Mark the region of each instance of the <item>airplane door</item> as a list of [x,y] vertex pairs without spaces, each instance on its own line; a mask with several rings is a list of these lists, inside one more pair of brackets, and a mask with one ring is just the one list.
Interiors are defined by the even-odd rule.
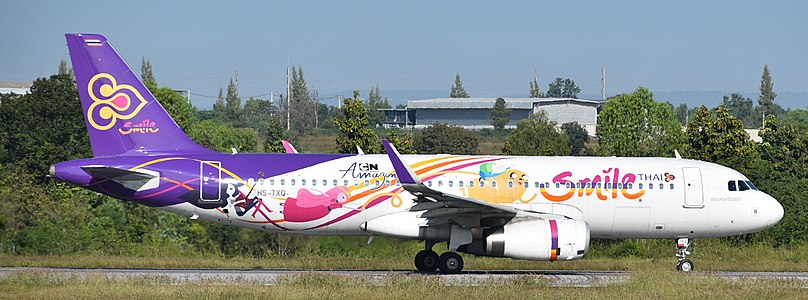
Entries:
[[702,179],[700,169],[693,167],[685,167],[687,168],[682,168],[684,180],[685,195],[684,206],[686,208],[703,208],[704,206]]
[[221,163],[218,161],[200,161],[200,200],[214,202],[220,200],[221,188],[220,180],[221,178]]

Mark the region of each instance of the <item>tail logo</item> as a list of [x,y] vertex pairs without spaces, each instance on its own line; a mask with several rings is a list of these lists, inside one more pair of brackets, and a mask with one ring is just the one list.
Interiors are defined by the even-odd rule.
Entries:
[[[91,126],[98,130],[106,131],[115,126],[118,120],[128,120],[136,116],[147,103],[139,91],[130,85],[124,84],[118,84],[116,80],[112,75],[105,73],[99,73],[92,77],[87,86],[89,96],[93,101],[87,112],[87,119]],[[148,127],[154,127],[154,124],[148,124]]]

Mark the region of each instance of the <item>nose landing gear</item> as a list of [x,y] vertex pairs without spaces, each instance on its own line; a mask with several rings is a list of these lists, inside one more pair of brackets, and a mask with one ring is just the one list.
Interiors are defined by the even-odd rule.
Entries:
[[692,241],[687,238],[679,238],[677,241],[677,251],[676,256],[678,257],[677,270],[681,272],[691,272],[694,268],[694,263],[690,260],[685,258],[692,253],[689,251]]

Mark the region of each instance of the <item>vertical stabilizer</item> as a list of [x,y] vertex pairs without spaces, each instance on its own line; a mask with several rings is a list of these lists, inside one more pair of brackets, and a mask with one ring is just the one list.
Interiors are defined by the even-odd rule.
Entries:
[[212,152],[193,142],[173,120],[137,76],[108,42],[104,36],[96,34],[66,34],[67,42],[92,149],[95,156],[138,155],[191,153]]

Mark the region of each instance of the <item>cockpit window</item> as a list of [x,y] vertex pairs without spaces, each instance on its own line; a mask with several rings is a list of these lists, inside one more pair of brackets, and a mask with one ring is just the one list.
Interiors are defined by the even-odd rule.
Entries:
[[750,181],[746,181],[746,182],[749,186],[750,188],[754,190],[758,190],[758,188]]
[[737,191],[736,181],[732,180],[730,181],[728,181],[728,190],[731,191]]
[[738,183],[738,190],[740,191],[744,191],[749,190],[752,188],[746,183],[748,182],[739,180]]

